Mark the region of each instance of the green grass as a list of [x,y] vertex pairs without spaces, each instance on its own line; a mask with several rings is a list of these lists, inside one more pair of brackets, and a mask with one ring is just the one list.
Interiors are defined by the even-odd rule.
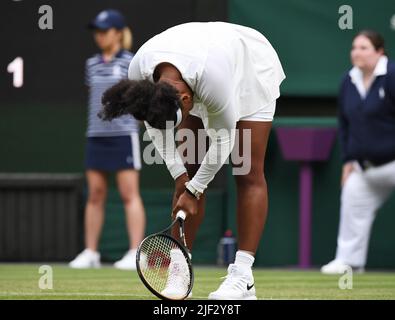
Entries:
[[[110,267],[105,267],[95,270],[73,270],[63,265],[53,265],[53,290],[41,290],[38,286],[39,278],[43,275],[38,273],[39,265],[15,264],[0,264],[0,299],[156,299],[142,284],[136,272],[129,272],[116,270]],[[395,299],[395,273],[370,272],[363,274],[354,274],[353,281],[353,290],[341,290],[338,286],[339,276],[324,276],[316,271],[308,271],[261,269],[255,269],[254,274],[258,299]],[[226,269],[210,267],[195,267],[195,282],[193,293],[194,299],[206,299],[208,293],[216,289],[221,282],[220,277],[225,275]]]

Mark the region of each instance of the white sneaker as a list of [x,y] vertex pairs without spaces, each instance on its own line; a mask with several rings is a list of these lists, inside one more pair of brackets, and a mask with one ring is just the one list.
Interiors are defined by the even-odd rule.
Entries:
[[100,268],[101,264],[100,263],[100,254],[97,252],[90,249],[86,249],[80,253],[76,258],[69,263],[69,267],[79,269],[96,268]]
[[220,285],[219,289],[215,291],[210,293],[208,299],[211,300],[257,300],[256,293],[254,285],[254,280],[251,268],[246,267],[242,267],[234,264],[230,264],[228,268],[228,274],[225,278],[224,282]]
[[135,249],[130,249],[123,257],[123,258],[118,261],[114,263],[114,267],[121,270],[136,270],[136,256],[137,250]]
[[[346,264],[339,260],[336,260],[336,259],[321,267],[321,273],[329,275],[333,275],[344,274],[348,269],[350,266]],[[362,267],[352,267],[353,272],[358,273],[362,273],[364,272],[364,268]]]
[[[189,269],[182,252],[178,249],[173,249],[171,253],[171,261],[169,265],[167,282],[164,290],[162,290],[161,294],[166,297],[172,299],[182,299],[185,295],[188,289],[190,278]],[[188,296],[188,298],[192,297],[192,291]]]

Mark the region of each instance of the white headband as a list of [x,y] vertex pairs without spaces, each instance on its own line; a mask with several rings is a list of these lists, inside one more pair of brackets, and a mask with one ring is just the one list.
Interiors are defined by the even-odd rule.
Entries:
[[182,115],[181,108],[178,108],[177,113],[176,112],[177,117],[176,124],[175,122],[174,128],[178,127],[182,120]]

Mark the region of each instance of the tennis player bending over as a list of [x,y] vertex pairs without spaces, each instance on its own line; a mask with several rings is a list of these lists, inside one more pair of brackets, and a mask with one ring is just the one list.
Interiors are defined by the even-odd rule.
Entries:
[[[276,100],[280,94],[279,87],[285,76],[276,52],[264,36],[251,28],[221,22],[187,23],[173,27],[157,35],[145,43],[136,54],[129,67],[129,80],[123,80],[108,90],[103,97],[102,118],[108,120],[130,113],[137,119],[144,121],[149,135],[175,181],[175,190],[173,206],[173,214],[182,209],[188,214],[185,227],[188,247],[192,248],[195,237],[204,215],[205,189],[229,156],[235,143],[235,129],[239,130],[240,144],[245,130],[251,130],[251,146],[240,145],[241,150],[251,150],[250,154],[241,155],[251,163],[249,173],[242,175],[235,175],[237,194],[238,249],[234,264],[229,264],[227,277],[215,292],[210,293],[209,299],[256,299],[252,267],[267,215],[268,203],[267,187],[264,175],[264,158],[275,109]],[[197,135],[198,129],[205,129],[212,142],[201,163],[184,163],[176,148],[174,139],[166,139],[175,127],[191,129]],[[173,279],[166,290],[177,296],[177,290],[183,286],[183,269],[172,260],[169,270]]]

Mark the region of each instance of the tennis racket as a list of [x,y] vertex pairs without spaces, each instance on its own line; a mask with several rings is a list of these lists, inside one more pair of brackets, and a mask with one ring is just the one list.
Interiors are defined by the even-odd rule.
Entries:
[[[137,271],[140,278],[144,284],[153,294],[162,299],[171,300],[182,300],[188,297],[192,289],[194,280],[194,275],[189,251],[186,244],[184,230],[184,223],[186,216],[185,211],[178,211],[176,218],[169,227],[162,231],[151,235],[147,237],[143,240],[138,248],[136,258]],[[179,229],[180,241],[171,236],[171,230],[178,224]]]

